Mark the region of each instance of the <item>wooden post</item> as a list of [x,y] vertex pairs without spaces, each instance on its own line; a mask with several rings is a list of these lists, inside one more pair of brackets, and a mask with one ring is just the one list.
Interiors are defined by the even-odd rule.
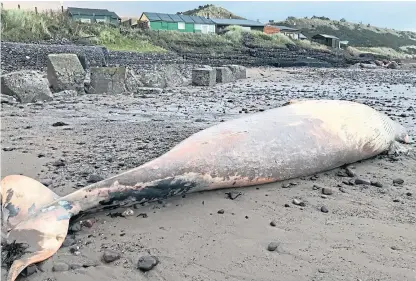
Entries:
[[18,9],[20,9],[20,4],[18,4]]
[[38,14],[38,11],[36,6],[35,9],[35,13]]
[[64,13],[64,8],[65,7],[61,6],[61,12]]

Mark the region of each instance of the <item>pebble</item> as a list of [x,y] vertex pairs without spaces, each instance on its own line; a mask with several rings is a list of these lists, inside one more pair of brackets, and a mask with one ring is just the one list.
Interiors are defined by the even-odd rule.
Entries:
[[371,183],[370,181],[365,179],[364,179],[359,178],[355,179],[355,184],[360,185],[370,185]]
[[404,180],[400,178],[395,179],[393,180],[393,184],[395,184],[400,185],[404,183]]
[[27,277],[35,273],[36,271],[37,273],[37,266],[33,264],[29,266],[22,271],[21,275],[25,277]]
[[380,183],[381,182],[376,181],[372,181],[371,184],[372,186],[379,187],[380,188],[384,186]]
[[91,228],[94,224],[94,223],[91,219],[87,219],[89,220],[82,221],[81,225],[85,227]]
[[148,271],[154,268],[159,262],[157,258],[153,256],[143,256],[141,257],[140,257],[137,264],[137,268],[141,270],[142,271]]
[[268,251],[274,251],[278,248],[279,244],[276,242],[273,242],[269,243],[269,244],[267,248]]
[[95,174],[91,174],[87,179],[87,182],[90,183],[94,183],[104,180],[104,178],[100,176]]
[[122,216],[126,217],[128,216],[132,216],[134,215],[134,211],[133,210],[129,208],[122,212]]
[[79,232],[82,228],[81,223],[79,222],[75,222],[77,223],[72,224],[69,229],[70,231],[75,232]]
[[52,269],[55,272],[59,272],[68,271],[69,269],[69,265],[65,263],[61,262],[55,262]]
[[329,211],[326,206],[322,206],[321,208],[321,212],[326,213],[330,212]]
[[295,198],[296,199],[292,199],[294,200],[292,201],[294,205],[303,206],[305,206],[305,203],[304,202],[300,200]]
[[225,210],[224,212],[224,209],[220,209],[220,211],[219,209],[217,213],[220,214],[224,214]]
[[121,254],[118,252],[111,250],[105,250],[102,258],[104,262],[108,263],[112,262],[121,258]]
[[61,159],[59,160],[57,160],[51,163],[52,165],[56,167],[65,166],[65,161]]
[[5,147],[4,146],[3,151],[10,152],[8,151],[12,151],[15,149],[12,147]]
[[75,244],[76,243],[75,239],[74,239],[69,236],[67,236],[64,241],[62,245],[62,247],[69,247]]
[[56,127],[64,126],[69,125],[63,122],[59,121],[54,123],[51,125],[54,127]]
[[355,172],[349,167],[348,166],[345,170],[347,175],[350,177],[355,177]]
[[41,180],[41,182],[44,186],[48,187],[48,186],[52,185],[52,180],[50,179],[43,179],[45,180]]
[[321,191],[322,191],[322,194],[327,195],[331,195],[333,194],[333,190],[332,189],[327,187],[323,187]]
[[270,224],[271,226],[276,227],[276,225],[277,225],[275,221],[271,221]]

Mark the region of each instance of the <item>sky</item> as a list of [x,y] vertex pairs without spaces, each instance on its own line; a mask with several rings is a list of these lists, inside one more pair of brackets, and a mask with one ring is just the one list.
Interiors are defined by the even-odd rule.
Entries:
[[[344,17],[348,21],[359,23],[371,24],[372,26],[394,28],[394,29],[416,31],[416,1],[391,1],[387,2],[381,1],[331,1],[326,2],[318,1],[314,2],[286,1],[265,2],[259,1],[151,1],[62,1],[64,7],[104,8],[115,12],[120,16],[139,17],[143,11],[150,12],[173,13],[193,9],[201,5],[212,4],[225,8],[231,12],[242,17],[263,22],[284,20],[289,16],[300,17],[323,16],[338,20]],[[28,2],[20,1],[21,7],[28,5],[37,5],[41,10],[44,7],[59,7],[61,4],[57,1],[46,2],[44,1]],[[18,1],[8,2],[8,5],[17,5]]]

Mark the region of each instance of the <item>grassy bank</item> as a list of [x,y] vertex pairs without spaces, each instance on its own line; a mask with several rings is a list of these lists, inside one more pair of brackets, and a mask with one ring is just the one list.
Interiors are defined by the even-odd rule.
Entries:
[[173,31],[147,31],[135,29],[122,29],[102,24],[91,24],[76,22],[71,20],[60,12],[35,13],[30,11],[18,10],[1,10],[1,24],[2,40],[16,42],[31,42],[54,39],[67,39],[74,42],[88,42],[105,46],[111,50],[118,50],[142,52],[164,52],[171,50],[186,52],[219,53],[241,49],[244,44],[244,38],[249,38],[251,46],[267,48],[285,48],[287,44],[297,45],[302,48],[327,50],[326,46],[306,41],[293,40],[282,34],[268,35],[258,31],[245,31],[238,27],[229,27],[228,32],[222,35],[214,34],[206,34],[184,33]]

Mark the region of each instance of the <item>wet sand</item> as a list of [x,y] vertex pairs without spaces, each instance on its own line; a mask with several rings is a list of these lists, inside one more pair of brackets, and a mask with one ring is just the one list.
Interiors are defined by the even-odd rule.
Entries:
[[[384,156],[353,164],[357,178],[380,182],[382,187],[346,183],[351,179],[341,175],[342,170],[338,169],[310,177],[262,186],[200,193],[134,208],[135,215],[124,218],[107,216],[108,212],[90,216],[95,222],[91,228],[85,227],[74,235],[75,245],[61,248],[52,258],[38,266],[38,272],[22,280],[239,280],[332,280],[416,280],[416,159],[413,154],[392,158]],[[106,178],[144,163],[162,154],[193,133],[222,121],[261,110],[277,107],[294,98],[326,98],[356,100],[367,104],[390,115],[408,128],[411,136],[416,138],[416,74],[414,70],[300,69],[253,68],[248,70],[248,79],[209,88],[186,87],[164,90],[161,95],[145,95],[57,97],[52,103],[26,105],[2,105],[1,120],[2,147],[1,156],[1,175],[25,174],[46,184],[58,194],[64,195],[89,184],[95,177]],[[160,264],[145,274],[136,268],[138,257],[149,254],[158,257]],[[100,261],[105,248],[121,252],[121,258],[109,264]],[[52,266],[60,261],[76,269],[53,273]],[[234,200],[227,199],[225,192],[238,191],[243,194]],[[266,249],[271,242],[279,243],[277,249],[271,252]],[[320,187],[328,187],[333,194],[323,196]],[[304,206],[293,205],[293,198],[304,202]],[[70,248],[79,247],[79,255],[72,254]],[[51,126],[58,121],[67,123],[63,126]],[[403,179],[403,184],[392,184],[395,179]],[[147,218],[137,217],[141,213],[147,213]],[[320,211],[324,205],[328,213]]]

